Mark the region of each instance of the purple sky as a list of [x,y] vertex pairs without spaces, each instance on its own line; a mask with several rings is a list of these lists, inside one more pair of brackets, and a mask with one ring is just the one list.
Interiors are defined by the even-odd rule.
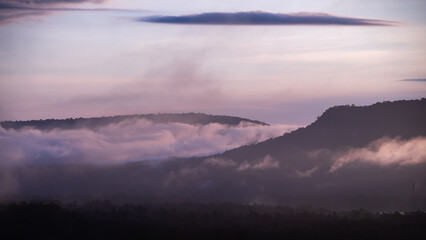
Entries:
[[[426,2],[419,0],[398,1],[394,0],[358,1],[244,1],[240,0],[222,1],[138,1],[120,0],[98,1],[35,1],[3,0],[0,5],[0,120],[16,120],[98,116],[137,113],[178,112],[200,112],[241,116],[272,123],[304,125],[310,123],[328,107],[340,104],[369,104],[379,101],[426,97],[426,85],[424,81],[399,81],[406,79],[424,79],[426,75],[426,16]],[[162,21],[144,21],[153,16],[163,16]],[[181,24],[188,16],[198,24]],[[210,23],[200,19],[208,15]],[[224,17],[234,19],[225,22]]]

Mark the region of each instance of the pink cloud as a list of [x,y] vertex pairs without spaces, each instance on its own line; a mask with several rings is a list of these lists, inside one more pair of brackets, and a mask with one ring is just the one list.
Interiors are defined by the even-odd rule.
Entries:
[[[235,127],[213,123],[206,125],[193,125],[178,123],[156,124],[143,119],[141,120],[130,120],[106,126],[95,131],[86,129],[72,130],[57,130],[46,132],[33,129],[25,129],[18,131],[0,129],[0,153],[1,157],[0,164],[5,165],[26,164],[63,163],[92,164],[117,164],[135,161],[161,159],[177,157],[204,156],[221,152],[244,145],[254,143],[278,136],[295,128],[291,126],[281,125],[263,126],[245,123]],[[207,164],[218,165],[225,164],[225,161],[209,160]],[[254,168],[262,168],[272,163],[267,159],[265,163],[260,163]]]
[[426,162],[426,137],[420,137],[414,138],[407,140],[401,140],[397,138],[393,139],[384,137],[373,142],[366,148],[354,148],[347,151],[338,157],[331,167],[330,172],[334,172],[345,165],[355,162],[368,163],[382,166],[395,165],[399,165],[399,166],[420,164]]

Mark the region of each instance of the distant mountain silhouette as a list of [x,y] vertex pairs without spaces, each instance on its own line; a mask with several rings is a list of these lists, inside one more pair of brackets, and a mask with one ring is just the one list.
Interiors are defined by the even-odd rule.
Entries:
[[195,125],[197,124],[204,125],[211,123],[216,123],[234,126],[238,125],[243,122],[252,123],[262,125],[269,125],[263,122],[237,117],[218,115],[211,115],[200,113],[160,113],[158,114],[150,114],[128,115],[115,116],[105,117],[83,118],[53,119],[22,121],[6,121],[0,122],[1,126],[6,129],[13,129],[17,130],[26,127],[28,127],[40,130],[46,131],[54,129],[77,129],[81,128],[96,129],[111,124],[118,123],[125,120],[142,119],[150,120],[155,123],[168,123],[173,122],[190,124]]
[[[339,106],[330,108],[311,125],[260,143],[241,147],[212,156],[160,161],[147,161],[111,166],[87,166],[51,165],[1,169],[11,182],[17,184],[16,194],[24,196],[58,196],[63,200],[77,199],[87,196],[84,200],[103,197],[118,201],[174,201],[276,203],[293,206],[298,205],[312,205],[335,209],[365,208],[375,210],[426,210],[426,160],[420,149],[424,149],[426,133],[426,99],[405,101],[384,102],[365,107],[351,106]],[[339,156],[346,156],[355,152],[366,153],[369,161],[344,162],[337,170],[331,171]],[[383,152],[379,152],[380,144],[370,145],[376,141],[392,143]],[[375,153],[384,153],[385,157],[378,162],[373,162]],[[399,156],[404,156],[403,162],[387,162]],[[357,161],[363,154],[353,157]],[[414,145],[405,144],[409,141],[413,141]]]
[[408,139],[419,136],[426,136],[426,98],[418,100],[387,102],[376,103],[370,106],[356,106],[352,105],[336,106],[328,109],[313,123],[305,128],[301,128],[277,138],[268,140],[254,145],[240,147],[236,149],[230,150],[218,156],[235,159],[246,160],[252,158],[259,158],[268,154],[270,155],[285,156],[296,149],[301,148],[305,150],[324,148],[332,150],[347,146],[352,147],[361,147],[365,146],[374,140],[384,137]]

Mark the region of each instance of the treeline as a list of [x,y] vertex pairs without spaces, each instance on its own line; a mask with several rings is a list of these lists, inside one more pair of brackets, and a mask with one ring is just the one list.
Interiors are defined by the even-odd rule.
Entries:
[[82,128],[95,129],[126,120],[145,119],[149,120],[155,123],[169,123],[173,122],[191,124],[198,124],[205,125],[211,123],[216,123],[234,126],[238,125],[243,122],[248,122],[261,125],[267,125],[267,124],[259,121],[236,117],[220,115],[211,115],[200,113],[161,113],[157,114],[149,114],[127,115],[114,116],[104,117],[82,118],[52,119],[47,119],[24,121],[6,121],[0,122],[1,126],[6,129],[13,129],[17,130],[26,127],[42,130],[65,129],[77,129]]
[[136,205],[130,204],[114,205],[107,201],[92,201],[82,205],[72,204],[63,204],[52,202],[32,202],[10,203],[0,205],[0,239],[7,239],[423,239],[426,235],[426,213],[422,212],[402,213],[373,213],[362,209],[343,212],[337,212],[311,207],[289,208],[291,207],[225,203],[221,204],[179,203],[147,204]]

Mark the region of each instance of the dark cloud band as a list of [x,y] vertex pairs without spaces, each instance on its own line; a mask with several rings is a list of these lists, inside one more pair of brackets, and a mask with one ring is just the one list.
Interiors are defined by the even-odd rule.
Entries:
[[0,0],[0,9],[5,8],[19,8],[19,9],[32,7],[37,6],[45,6],[61,4],[74,4],[90,2],[93,3],[101,3],[105,1],[103,0]]
[[102,3],[106,0],[0,0],[0,25],[3,25],[15,22],[21,19],[31,17],[36,17],[49,14],[54,12],[67,11],[109,11],[132,12],[145,12],[145,10],[120,9],[114,8],[88,8],[68,7],[76,4],[87,3]]
[[414,82],[426,82],[426,78],[422,78],[424,79],[404,79],[400,81]]
[[285,14],[261,12],[247,12],[227,13],[215,12],[213,13],[206,13],[190,15],[174,16],[153,16],[141,18],[137,20],[144,22],[174,24],[195,24],[218,25],[344,25],[367,26],[391,26],[396,25],[396,22],[381,20],[344,17],[337,16],[321,13],[307,13]]

